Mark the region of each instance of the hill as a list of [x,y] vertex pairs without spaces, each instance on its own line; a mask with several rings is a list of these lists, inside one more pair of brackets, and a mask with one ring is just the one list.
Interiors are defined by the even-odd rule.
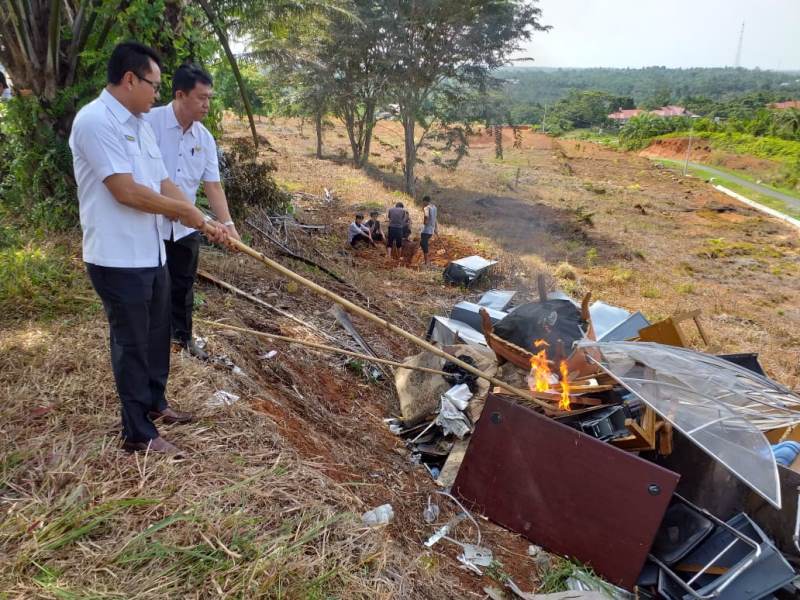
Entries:
[[506,88],[512,100],[518,102],[548,104],[564,97],[571,91],[597,90],[620,96],[633,98],[636,105],[645,103],[656,95],[668,96],[667,100],[678,100],[693,96],[704,96],[715,100],[752,91],[772,92],[779,96],[796,97],[800,92],[800,75],[796,72],[786,72],[738,68],[698,68],[678,69],[655,66],[640,69],[624,68],[591,68],[587,69],[520,67],[507,67],[497,72],[500,78],[514,82]]

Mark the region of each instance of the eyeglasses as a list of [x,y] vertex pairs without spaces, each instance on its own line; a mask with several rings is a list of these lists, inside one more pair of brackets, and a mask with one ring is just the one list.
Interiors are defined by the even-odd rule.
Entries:
[[149,84],[153,89],[156,94],[160,93],[161,82],[156,82],[150,81],[150,80],[135,73],[133,74],[139,79]]

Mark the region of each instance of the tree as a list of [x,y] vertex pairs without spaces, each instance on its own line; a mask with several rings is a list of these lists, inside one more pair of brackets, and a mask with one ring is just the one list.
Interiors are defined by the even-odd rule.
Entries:
[[[485,82],[491,71],[508,62],[509,55],[519,48],[519,41],[529,39],[533,31],[548,30],[539,21],[541,10],[531,1],[501,0],[444,0],[425,2],[414,0],[389,0],[382,4],[388,16],[382,41],[387,59],[390,63],[389,80],[392,95],[399,103],[405,149],[404,174],[406,192],[413,194],[415,190],[414,170],[417,159],[417,151],[430,125],[430,115],[424,113],[432,94],[446,82],[473,85]],[[423,135],[417,141],[415,129],[418,122],[423,125]]]
[[203,33],[204,19],[196,7],[179,0],[41,0],[27,2],[0,0],[0,58],[21,94],[9,103],[7,114],[0,126],[3,142],[0,152],[0,207],[47,225],[66,226],[73,223],[76,215],[71,160],[67,140],[74,115],[80,106],[95,96],[105,83],[105,64],[114,44],[125,39],[135,38],[160,50],[165,58],[164,87],[169,88],[169,75],[184,58],[205,59],[212,52]]

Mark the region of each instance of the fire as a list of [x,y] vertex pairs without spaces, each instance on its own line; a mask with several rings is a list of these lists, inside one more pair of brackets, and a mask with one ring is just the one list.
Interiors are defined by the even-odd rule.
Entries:
[[568,379],[568,370],[566,361],[562,360],[560,363],[560,370],[561,378],[560,382],[561,390],[561,396],[558,407],[560,410],[571,411],[570,404],[570,396],[569,398],[570,387]]
[[[550,345],[544,340],[535,340],[534,345],[539,351],[530,359],[531,367],[531,372],[529,380],[529,385],[532,390],[538,392],[550,392],[552,387],[556,382],[556,377],[552,372],[550,368],[546,353],[546,348]],[[561,391],[558,407],[561,410],[571,411],[569,394],[570,390],[570,385],[568,379],[568,369],[566,361],[562,360],[559,365],[561,378],[559,383]]]
[[541,347],[540,351],[531,358],[531,375],[534,379],[529,384],[532,390],[539,392],[546,392],[550,390],[552,374],[549,367],[546,352],[548,344],[545,340],[535,340],[534,345],[537,349]]

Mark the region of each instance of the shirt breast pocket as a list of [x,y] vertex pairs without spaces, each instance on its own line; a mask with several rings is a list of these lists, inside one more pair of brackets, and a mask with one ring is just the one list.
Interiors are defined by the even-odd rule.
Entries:
[[199,184],[203,175],[205,167],[205,156],[203,156],[203,152],[196,149],[188,155],[184,163],[187,171],[185,174],[185,179],[194,185]]

